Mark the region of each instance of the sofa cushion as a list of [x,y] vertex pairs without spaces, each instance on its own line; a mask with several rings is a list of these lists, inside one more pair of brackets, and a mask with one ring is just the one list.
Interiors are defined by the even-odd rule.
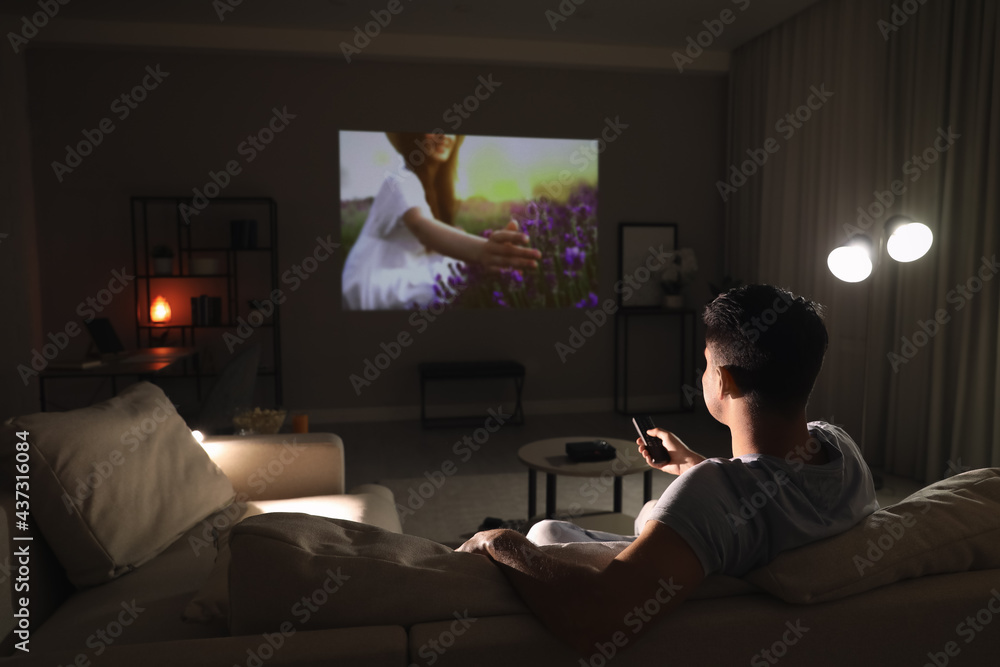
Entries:
[[147,562],[204,518],[232,502],[234,495],[232,485],[200,446],[161,389],[145,382],[130,386],[115,398],[87,408],[59,413],[39,413],[12,419],[5,424],[8,443],[15,437],[9,431],[28,431],[32,485],[32,515],[72,582],[79,588],[105,583]]
[[216,555],[212,569],[192,599],[187,603],[182,614],[182,619],[189,622],[214,625],[225,630],[228,618],[228,572],[231,555],[229,547],[229,540],[233,526],[247,518],[265,513],[263,509],[255,503],[246,503],[238,496],[237,501],[230,508],[239,508],[239,516],[225,515],[225,520],[215,527],[213,543]]
[[878,510],[844,533],[780,554],[767,565],[748,574],[745,579],[790,603],[811,603],[838,599],[906,579],[927,575],[1000,568],[1000,468],[985,468],[962,473],[930,485],[894,505]]
[[232,528],[246,518],[272,512],[295,512],[330,518],[339,518],[380,527],[396,533],[401,532],[392,494],[387,488],[372,484],[366,484],[355,488],[348,494],[263,501],[248,504],[238,500],[242,514],[218,526],[215,543],[217,554],[214,568],[197,593],[184,610],[183,618],[191,622],[212,624],[225,628],[229,615],[229,599],[228,578],[231,555],[229,541]]
[[408,625],[418,622],[451,618],[455,612],[481,616],[526,612],[525,608],[498,568],[482,556],[457,552],[446,546],[419,537],[396,534],[369,525],[302,514],[277,513],[251,517],[236,525],[229,542],[232,555],[229,574],[231,634],[253,634],[272,631],[291,616],[299,630],[374,625]]

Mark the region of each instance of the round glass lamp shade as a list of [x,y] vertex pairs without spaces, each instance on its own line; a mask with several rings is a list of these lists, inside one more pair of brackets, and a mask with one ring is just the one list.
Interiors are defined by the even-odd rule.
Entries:
[[839,247],[833,250],[828,257],[828,267],[835,277],[845,282],[854,283],[865,280],[872,272],[873,266],[869,251],[863,244],[853,244]]
[[933,242],[933,234],[929,227],[920,222],[912,222],[900,226],[892,234],[887,242],[887,253],[895,260],[901,262],[910,262],[920,258],[928,252]]

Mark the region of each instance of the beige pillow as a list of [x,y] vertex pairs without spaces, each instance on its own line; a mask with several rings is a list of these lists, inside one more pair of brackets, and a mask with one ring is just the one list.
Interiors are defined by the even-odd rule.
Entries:
[[149,561],[199,521],[231,503],[235,495],[231,483],[206,454],[160,388],[145,382],[130,386],[116,397],[91,407],[65,412],[38,413],[9,420],[4,426],[4,442],[14,442],[14,431],[28,431],[31,472],[31,515],[76,587],[94,586],[111,580]]
[[896,504],[877,511],[846,532],[778,555],[771,563],[748,574],[745,579],[787,602],[812,603],[838,599],[906,579],[935,574],[1000,568],[1000,468],[986,468],[966,472],[930,485]]

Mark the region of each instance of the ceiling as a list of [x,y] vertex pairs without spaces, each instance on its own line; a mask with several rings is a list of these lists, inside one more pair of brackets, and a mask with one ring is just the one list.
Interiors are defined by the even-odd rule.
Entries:
[[[482,40],[487,59],[499,57],[507,40],[511,51],[522,44],[544,60],[543,50],[566,52],[565,59],[586,61],[580,50],[589,47],[626,53],[625,59],[658,61],[657,66],[673,68],[671,54],[707,29],[704,21],[717,21],[724,9],[733,13],[729,23],[709,42],[705,52],[720,56],[721,69],[727,69],[729,52],[818,1],[812,0],[433,0],[173,0],[169,2],[137,2],[133,0],[87,0],[64,5],[39,41],[94,43],[141,43],[144,32],[149,41],[161,46],[176,40],[178,46],[201,46],[182,36],[183,31],[210,31],[229,39],[243,31],[243,43],[278,35],[283,46],[260,44],[261,50],[285,50],[299,38],[304,43],[341,40],[374,19],[371,12],[382,10],[382,17],[391,16],[391,22],[384,28],[376,54],[387,45],[406,51],[420,51],[424,46],[446,54],[449,48],[475,51],[475,41]],[[37,0],[4,0],[2,12],[10,16],[29,15],[38,11]],[[399,14],[390,15],[384,11],[391,2],[398,2]],[[124,24],[133,24],[132,39]],[[458,59],[471,54],[456,53]]]
[[[738,16],[718,38],[713,48],[729,51],[811,5],[817,0],[582,0],[525,0],[399,0],[404,10],[392,18],[392,30],[408,34],[491,37],[496,38],[538,39],[639,46],[682,46],[688,37],[705,29],[701,21],[717,18],[723,9],[729,8]],[[369,11],[386,8],[389,0],[217,0],[171,0],[167,2],[137,2],[133,0],[89,0],[70,3],[60,9],[61,16],[78,19],[220,25],[215,6],[228,2],[240,3],[224,14],[224,25],[337,30],[349,30],[372,19]],[[5,13],[29,13],[37,10],[36,0],[5,2]],[[557,21],[553,31],[545,11],[559,12],[560,6],[575,10],[563,21]]]

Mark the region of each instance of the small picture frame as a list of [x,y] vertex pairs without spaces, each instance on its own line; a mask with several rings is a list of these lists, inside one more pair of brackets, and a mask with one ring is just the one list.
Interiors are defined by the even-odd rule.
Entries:
[[622,289],[616,289],[619,308],[660,307],[663,302],[663,293],[660,283],[660,275],[663,269],[650,271],[650,264],[659,262],[658,257],[661,247],[663,251],[671,252],[677,249],[677,224],[666,222],[624,222],[619,224],[619,249],[618,280],[622,282]]

